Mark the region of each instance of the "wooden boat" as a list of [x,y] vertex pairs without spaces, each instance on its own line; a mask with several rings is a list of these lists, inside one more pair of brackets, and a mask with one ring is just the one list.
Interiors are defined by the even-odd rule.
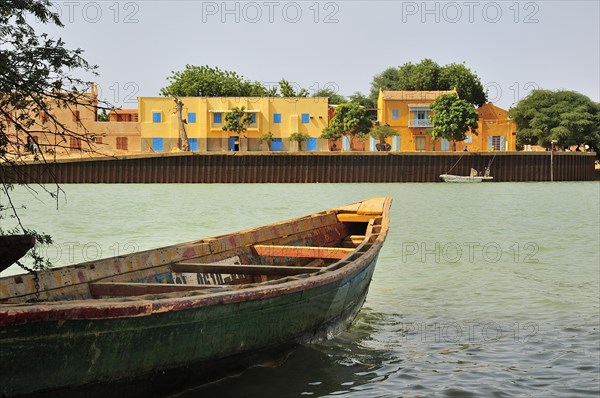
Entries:
[[119,396],[151,396],[159,389],[212,380],[269,358],[275,353],[285,352],[295,345],[335,335],[349,326],[364,302],[374,270],[377,257],[386,237],[391,198],[374,198],[350,205],[287,221],[217,237],[39,272],[39,301],[35,301],[36,291],[32,274],[0,278],[0,396],[7,397],[31,394],[49,396],[104,396],[107,392]]
[[4,270],[13,264],[26,254],[35,244],[35,238],[31,235],[0,235],[0,272]]
[[486,168],[486,172],[483,176],[479,175],[475,169],[471,169],[471,172],[469,176],[461,176],[457,175],[445,174],[439,175],[443,182],[462,183],[473,183],[488,182],[493,180],[493,177],[489,175],[489,168]]

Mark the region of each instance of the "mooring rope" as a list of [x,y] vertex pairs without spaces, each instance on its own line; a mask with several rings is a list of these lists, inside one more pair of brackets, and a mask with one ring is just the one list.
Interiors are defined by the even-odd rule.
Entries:
[[447,174],[457,165],[462,158],[466,152],[463,152],[459,158],[456,162],[446,173]]

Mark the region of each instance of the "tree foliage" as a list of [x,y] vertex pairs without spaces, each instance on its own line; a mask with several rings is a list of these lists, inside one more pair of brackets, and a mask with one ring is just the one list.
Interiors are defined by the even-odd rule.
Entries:
[[372,122],[369,118],[364,108],[356,103],[348,103],[339,105],[335,109],[335,115],[330,121],[329,126],[323,130],[321,138],[331,139],[336,140],[345,135],[351,135],[364,138],[370,130],[372,126]]
[[376,101],[374,101],[370,98],[360,92],[356,92],[351,95],[348,98],[350,103],[356,103],[362,106],[366,109],[373,109],[377,108],[377,106]]
[[310,92],[282,78],[275,87],[268,87],[258,81],[252,81],[233,71],[223,70],[217,67],[187,65],[183,71],[173,71],[171,76],[166,79],[170,84],[159,91],[162,96],[183,97],[259,97],[263,96],[280,97],[307,97]]
[[465,100],[461,99],[455,94],[445,94],[437,97],[430,107],[433,112],[432,120],[433,126],[431,134],[434,139],[443,138],[452,141],[463,141],[466,137],[466,133],[470,130],[473,134],[477,134],[478,120],[478,114],[473,105]]
[[370,120],[375,121],[377,118],[377,102],[372,100],[372,99],[359,92],[356,92],[349,96],[349,102],[358,104],[364,108]]
[[517,126],[517,145],[532,144],[550,147],[552,140],[557,140],[559,145],[564,146],[579,144],[588,144],[598,153],[600,146],[600,104],[593,101],[585,95],[572,91],[554,91],[541,89],[532,91],[527,97],[522,100],[514,107],[509,110],[509,117],[514,120]]
[[234,107],[231,111],[226,113],[225,118],[225,123],[222,127],[223,131],[227,131],[243,136],[246,132],[249,125],[253,123],[253,120],[250,114],[246,113],[244,107]]
[[487,102],[487,97],[480,80],[478,76],[463,64],[452,63],[445,66],[441,66],[430,59],[425,59],[417,64],[407,63],[398,67],[391,67],[374,76],[371,85],[371,100],[376,101],[380,90],[404,90],[435,91],[450,90],[456,88],[459,97],[474,105],[481,106]]
[[106,109],[102,109],[101,114],[100,112],[97,116],[97,120],[100,122],[108,122],[109,120],[109,116],[107,112],[106,113]]
[[[92,135],[85,132],[71,130],[54,116],[56,109],[69,109],[74,111],[79,107],[91,108],[97,113],[97,103],[86,94],[91,84],[78,77],[84,74],[95,74],[96,67],[88,64],[83,58],[81,49],[69,50],[62,40],[53,38],[46,33],[39,32],[27,21],[35,18],[43,25],[63,26],[58,15],[50,10],[50,0],[3,0],[0,4],[0,164],[0,189],[8,200],[8,205],[0,205],[0,213],[9,208],[18,225],[8,230],[0,229],[0,233],[24,233],[34,235],[39,243],[46,244],[52,241],[48,235],[27,229],[21,222],[17,210],[18,206],[12,202],[10,195],[12,184],[23,180],[20,168],[15,167],[24,161],[27,155],[23,150],[28,142],[33,142],[33,134],[38,133],[56,136],[55,144],[47,145],[47,150],[52,145],[69,148],[69,137],[79,139],[91,149]],[[41,268],[48,264],[34,252],[34,268]],[[34,152],[34,160],[45,161],[44,152]],[[59,187],[52,191],[41,185],[54,199],[60,191]]]
[[305,88],[296,87],[288,81],[282,78],[279,82],[279,93],[277,92],[277,88],[274,88],[275,91],[271,91],[272,96],[291,97],[307,97],[309,93]]
[[335,90],[326,88],[327,89],[321,89],[316,91],[312,96],[313,97],[328,97],[329,99],[329,104],[336,105],[338,105],[347,102],[345,97],[344,97],[336,92]]
[[369,134],[376,139],[381,143],[385,143],[385,139],[389,137],[398,135],[398,133],[393,128],[388,125],[379,125],[372,129]]
[[258,81],[253,82],[234,72],[223,70],[217,67],[187,65],[183,71],[173,72],[171,76],[166,79],[171,83],[159,91],[162,96],[183,97],[224,97],[231,96],[236,97],[261,96],[266,95],[266,88]]

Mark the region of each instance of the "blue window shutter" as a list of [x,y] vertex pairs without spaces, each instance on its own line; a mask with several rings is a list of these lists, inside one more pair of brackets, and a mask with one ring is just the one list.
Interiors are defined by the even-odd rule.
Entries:
[[395,151],[400,151],[400,136],[398,135],[394,136],[392,136],[392,150]]
[[283,148],[282,143],[282,139],[280,138],[273,138],[272,141],[272,147],[271,145],[272,151],[282,151]]
[[377,139],[375,137],[371,136],[370,135],[369,143],[369,147],[370,151],[377,151],[376,145],[377,143]]
[[153,112],[153,123],[161,123],[161,112]]
[[342,139],[342,148],[344,151],[348,151],[351,150],[351,141],[350,137],[346,136],[343,136]]
[[277,113],[273,114],[273,123],[276,124],[281,124],[282,119],[282,115],[280,113]]
[[307,139],[306,143],[306,147],[307,151],[316,151],[317,149],[317,138],[313,137],[311,137]]
[[197,138],[191,138],[187,141],[189,141],[190,150],[193,151],[197,151],[198,149],[198,143]]
[[252,123],[252,124],[256,124],[256,122],[257,118],[255,113],[251,113],[250,116]]
[[160,151],[164,150],[164,142],[163,138],[153,138],[153,150],[156,151]]
[[493,141],[492,136],[489,136],[488,139],[488,150],[492,150],[493,146]]
[[193,124],[191,123],[196,123],[196,113],[194,112],[190,112],[192,113],[188,113],[188,123]]
[[392,119],[394,120],[398,120],[399,118],[399,110],[397,109],[392,109]]
[[506,137],[502,136],[500,138],[500,150],[503,151],[505,150],[505,138]]
[[310,115],[308,113],[305,113],[301,114],[301,120],[302,124],[308,124],[310,121]]
[[216,124],[221,124],[222,122],[222,113],[214,113],[213,116],[213,123]]
[[449,150],[449,141],[446,139],[442,139],[441,142],[441,149],[442,151],[446,151]]

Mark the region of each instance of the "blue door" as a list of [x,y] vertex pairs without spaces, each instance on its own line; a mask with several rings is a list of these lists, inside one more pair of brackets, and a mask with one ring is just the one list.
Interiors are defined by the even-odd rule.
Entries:
[[198,143],[197,138],[190,138],[189,140],[188,138],[189,146],[191,151],[198,151]]
[[376,145],[377,143],[377,139],[374,137],[370,136],[369,143],[369,150],[372,151],[377,151]]
[[282,143],[282,138],[273,138],[271,144],[271,150],[274,151],[282,151],[283,148]]
[[317,138],[311,137],[312,138],[308,138],[306,142],[306,150],[309,151],[316,151],[317,149]]
[[234,136],[230,136],[229,139],[229,151],[235,151],[236,149],[235,140],[236,142],[236,137]]
[[164,143],[163,138],[153,138],[153,144],[152,149],[155,151],[163,151],[164,149]]

